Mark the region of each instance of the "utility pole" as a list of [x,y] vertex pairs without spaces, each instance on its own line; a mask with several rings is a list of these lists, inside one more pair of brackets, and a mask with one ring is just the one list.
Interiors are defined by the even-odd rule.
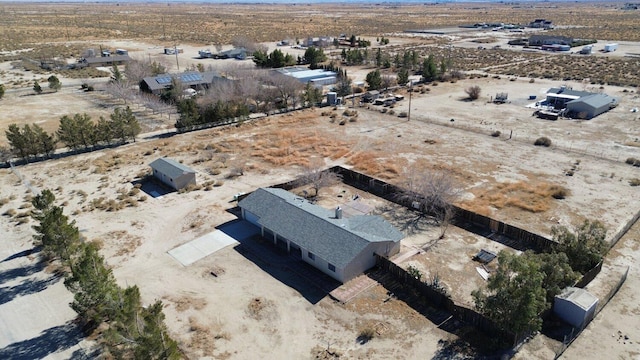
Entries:
[[411,107],[411,102],[413,90],[413,80],[410,80],[409,98],[408,111],[407,116],[408,120],[406,121],[410,121]]
[[180,71],[178,60],[178,55],[177,46],[178,45],[174,44],[174,51],[176,59],[177,70]]

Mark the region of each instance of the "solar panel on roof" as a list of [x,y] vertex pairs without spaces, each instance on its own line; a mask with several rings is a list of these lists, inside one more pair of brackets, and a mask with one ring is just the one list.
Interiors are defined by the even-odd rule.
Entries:
[[198,81],[202,81],[202,77],[198,74],[183,74],[181,77],[182,82],[189,82]]
[[171,83],[171,77],[161,77],[156,79],[157,83],[162,84],[166,84]]

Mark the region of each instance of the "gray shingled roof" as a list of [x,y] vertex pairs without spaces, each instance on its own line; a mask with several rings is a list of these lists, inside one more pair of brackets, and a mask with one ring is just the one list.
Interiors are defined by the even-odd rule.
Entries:
[[168,176],[171,178],[176,178],[186,173],[195,173],[195,170],[192,169],[174,160],[167,158],[160,158],[150,163],[151,167]]
[[343,268],[365,249],[370,242],[399,241],[405,236],[380,216],[362,215],[349,218],[335,219],[335,210],[328,210],[312,204],[290,192],[281,189],[267,188],[260,188],[241,201],[238,206],[260,217],[259,223],[263,226],[290,240],[337,267]]

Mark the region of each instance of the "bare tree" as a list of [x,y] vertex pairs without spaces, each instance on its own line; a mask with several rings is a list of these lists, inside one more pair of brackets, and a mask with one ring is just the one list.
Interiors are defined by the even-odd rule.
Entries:
[[276,74],[272,73],[269,77],[269,85],[273,86],[277,91],[279,99],[282,101],[282,104],[285,109],[289,109],[290,105],[295,105],[295,100],[303,90],[304,86],[301,82],[296,79],[292,77],[281,74]]
[[476,86],[471,86],[466,89],[465,90],[470,100],[476,100],[480,97],[481,89],[478,85],[474,85]]
[[117,99],[122,99],[125,105],[133,100],[134,100],[137,90],[134,90],[129,81],[124,80],[122,81],[115,81],[107,83],[105,87],[105,92]]
[[388,75],[383,75],[381,79],[381,84],[385,91],[390,87],[395,86],[397,83],[396,78],[392,76]]
[[332,171],[326,170],[322,170],[319,162],[315,162],[315,164],[307,166],[304,170],[302,175],[298,179],[298,183],[301,185],[307,185],[311,186],[314,190],[314,196],[317,197],[321,189],[323,188],[332,186],[341,182],[343,176]]
[[441,228],[440,238],[443,238],[450,222],[454,214],[453,202],[457,200],[460,194],[460,189],[451,173],[440,171],[435,171],[420,173],[411,171],[405,174],[405,182],[402,186],[402,190],[395,195],[396,199],[427,215],[433,216]]

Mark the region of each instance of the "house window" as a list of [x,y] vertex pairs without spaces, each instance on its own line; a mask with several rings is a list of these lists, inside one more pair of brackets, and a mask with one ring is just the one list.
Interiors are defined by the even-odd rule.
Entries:
[[316,259],[315,258],[315,255],[311,252],[308,252],[308,258],[312,260]]
[[328,265],[328,269],[333,272],[335,272],[336,269],[334,265],[329,263]]

